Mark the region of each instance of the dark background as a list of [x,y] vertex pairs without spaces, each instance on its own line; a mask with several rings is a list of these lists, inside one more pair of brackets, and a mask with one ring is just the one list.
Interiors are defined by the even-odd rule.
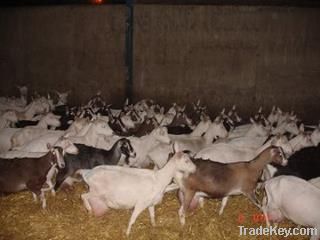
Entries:
[[[133,101],[145,98],[152,98],[166,105],[174,101],[181,103],[191,102],[200,99],[213,111],[236,104],[242,114],[251,114],[262,104],[268,111],[275,103],[286,110],[294,110],[307,120],[319,120],[320,114],[320,11],[319,1],[169,1],[160,2],[168,4],[156,4],[161,1],[144,1],[135,1],[134,12],[133,37]],[[0,69],[1,75],[0,96],[16,94],[15,84],[25,84],[32,90],[36,90],[42,93],[55,89],[63,91],[72,89],[70,100],[73,105],[84,102],[100,89],[108,102],[121,104],[126,96],[126,82],[125,47],[127,8],[123,1],[106,1],[102,4],[91,4],[86,1],[41,1],[2,1],[0,11]]]

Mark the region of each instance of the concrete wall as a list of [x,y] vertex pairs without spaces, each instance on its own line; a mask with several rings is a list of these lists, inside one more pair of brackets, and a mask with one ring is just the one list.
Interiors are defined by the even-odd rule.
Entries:
[[286,109],[294,109],[304,116],[316,110],[318,119],[320,115],[320,33],[319,29],[320,15],[320,9],[267,7],[254,7],[198,6],[162,6],[142,5],[135,7],[134,80],[134,89],[136,98],[147,97],[159,99],[164,103],[175,101],[181,102],[194,101],[199,98],[214,110],[237,103],[244,114],[257,109],[260,104],[270,107],[275,103]]
[[64,90],[72,89],[71,102],[75,103],[84,102],[100,89],[108,101],[118,102],[124,100],[125,64],[124,54],[125,44],[125,18],[126,10],[124,6],[54,6],[52,7],[33,7],[0,9],[0,66],[1,78],[0,91],[1,95],[11,94],[15,92],[14,84],[26,84],[32,89],[43,93],[51,89]]
[[[320,119],[320,33],[318,24],[320,20],[320,9],[273,7],[218,6],[136,5],[134,15],[134,101],[146,97],[155,99],[166,105],[174,101],[182,103],[194,101],[199,98],[214,110],[237,103],[242,113],[248,113],[257,109],[260,104],[270,107],[275,103],[286,109],[293,109],[304,116]],[[126,8],[122,5],[82,6],[28,7],[0,9],[0,96],[15,93],[14,84],[27,84],[30,88],[42,92],[52,89],[66,90],[72,88],[71,102],[78,103],[85,101],[98,90],[102,91],[107,100],[114,103],[123,101],[125,92],[125,26]]]

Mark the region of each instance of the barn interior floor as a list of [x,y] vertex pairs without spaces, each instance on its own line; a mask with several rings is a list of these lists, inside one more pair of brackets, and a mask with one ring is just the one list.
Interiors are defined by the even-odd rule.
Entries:
[[[222,216],[218,216],[218,210],[220,206],[220,200],[209,200],[205,202],[204,208],[200,208],[187,215],[185,227],[181,227],[179,222],[178,213],[179,204],[175,192],[167,193],[164,197],[163,202],[156,207],[156,222],[157,226],[153,228],[150,223],[149,213],[146,209],[138,218],[132,229],[131,235],[127,238],[125,233],[129,219],[131,215],[131,211],[127,210],[110,210],[103,217],[97,218],[88,215],[80,199],[80,195],[86,191],[86,187],[81,183],[76,185],[74,190],[70,192],[59,191],[55,197],[47,193],[47,207],[44,211],[39,203],[35,203],[30,192],[23,192],[6,196],[0,198],[0,239],[3,240],[45,240],[114,239],[151,239],[155,240],[159,239],[213,239],[217,240],[222,239],[284,239],[284,236],[245,236],[239,236],[239,226],[242,225],[246,227],[258,227],[265,224],[259,216],[260,211],[243,196],[232,197],[229,201]],[[308,236],[290,236],[289,239],[294,240],[308,239]],[[288,222],[283,222],[278,227],[295,227],[295,225]]]

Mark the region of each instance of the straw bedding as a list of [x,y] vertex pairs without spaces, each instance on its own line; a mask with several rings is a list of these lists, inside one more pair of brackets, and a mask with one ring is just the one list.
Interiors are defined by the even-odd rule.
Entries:
[[[129,219],[131,215],[131,210],[110,210],[103,217],[97,218],[88,215],[79,196],[83,193],[87,191],[84,184],[80,183],[75,186],[74,191],[68,192],[61,191],[54,197],[47,193],[47,209],[43,210],[40,204],[34,202],[30,192],[21,192],[16,194],[12,194],[4,197],[0,197],[0,239],[3,240],[71,240],[90,239],[94,240],[107,239],[127,239],[125,233]],[[156,221],[157,225],[154,229],[150,223],[149,213],[146,209],[138,218],[132,229],[129,239],[146,239],[158,240],[185,239],[183,240],[193,239],[284,239],[283,236],[239,236],[239,225],[250,227],[258,227],[262,224],[254,220],[252,216],[256,214],[260,214],[259,210],[243,196],[237,196],[230,198],[228,203],[222,216],[217,215],[220,205],[220,200],[207,200],[203,209],[199,208],[192,213],[187,214],[186,224],[183,228],[180,225],[177,211],[180,206],[175,193],[172,192],[165,195],[162,203],[156,207]],[[286,222],[279,225],[281,227],[295,227],[293,223]],[[288,238],[292,239],[308,239],[308,237],[297,236]],[[239,215],[244,217],[243,223],[239,223]]]

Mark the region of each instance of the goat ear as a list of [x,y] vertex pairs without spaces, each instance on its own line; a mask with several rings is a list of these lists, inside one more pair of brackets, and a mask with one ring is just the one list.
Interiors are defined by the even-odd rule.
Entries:
[[217,116],[214,121],[215,123],[219,123],[221,120],[220,116]]
[[185,105],[181,108],[181,112],[184,112],[186,107],[186,105]]
[[199,106],[200,106],[200,99],[198,99],[196,105]]
[[258,112],[259,113],[261,114],[262,112],[262,106],[260,106]]
[[303,133],[305,129],[304,128],[304,124],[302,123],[299,128],[299,132],[302,133]]
[[250,121],[253,125],[254,124],[256,123],[252,117],[251,116]]
[[127,97],[124,104],[124,106],[128,106],[129,102],[129,99]]
[[236,105],[233,105],[231,110],[234,111],[236,110]]
[[178,142],[176,140],[173,144],[173,150],[174,154],[178,152],[180,152],[180,147]]
[[223,108],[220,114],[222,114],[222,116],[225,112],[225,108]]

